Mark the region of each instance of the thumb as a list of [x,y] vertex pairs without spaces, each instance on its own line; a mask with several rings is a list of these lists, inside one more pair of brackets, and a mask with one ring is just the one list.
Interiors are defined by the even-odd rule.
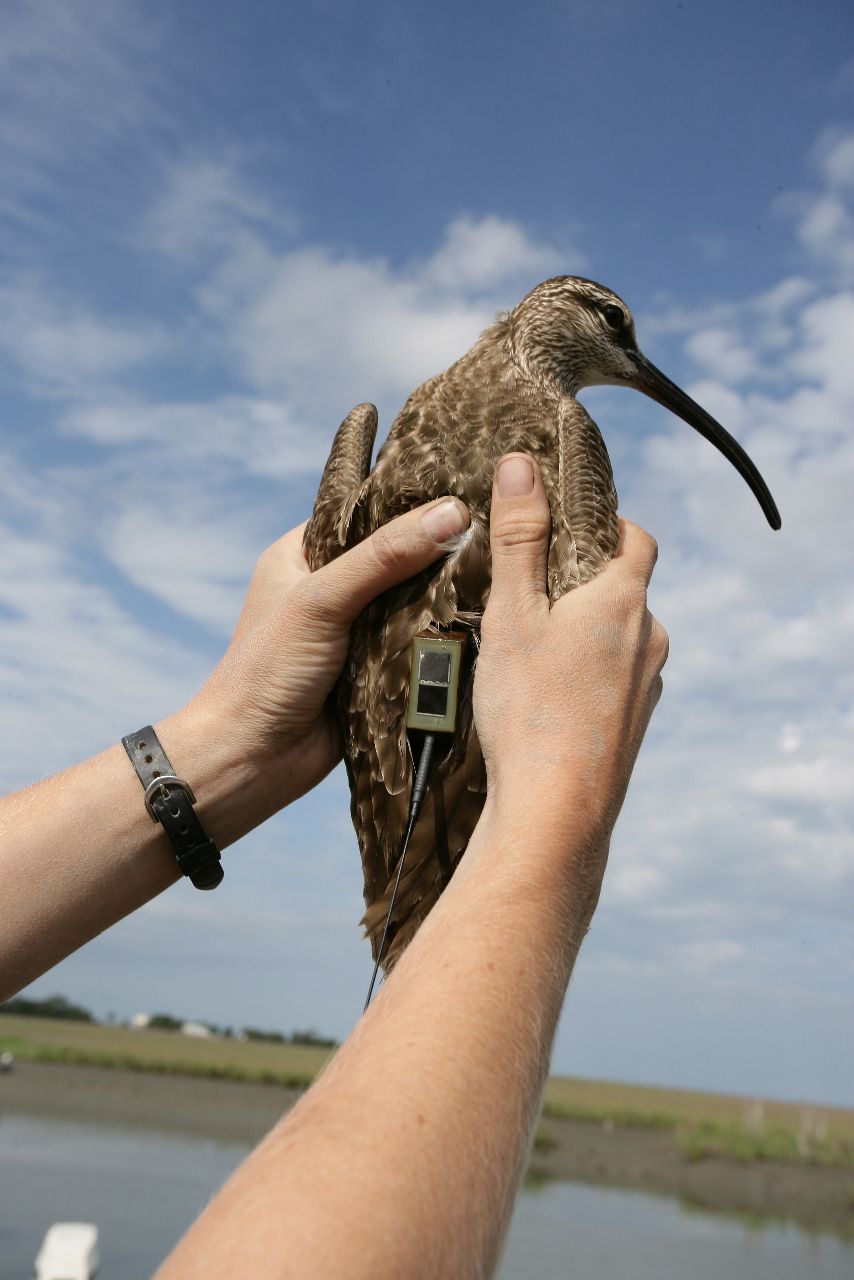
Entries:
[[492,584],[490,599],[499,609],[515,611],[546,602],[548,549],[551,524],[549,508],[539,467],[527,454],[507,454],[499,462],[493,487],[490,535],[492,558]]
[[347,627],[380,594],[424,569],[451,549],[455,540],[470,524],[470,515],[463,503],[453,498],[445,498],[397,517],[342,555],[316,571],[310,578],[312,593],[322,605],[327,620]]

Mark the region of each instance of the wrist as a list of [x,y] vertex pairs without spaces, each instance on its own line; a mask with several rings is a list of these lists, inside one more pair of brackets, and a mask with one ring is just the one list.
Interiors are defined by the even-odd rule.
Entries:
[[481,821],[491,849],[497,849],[519,877],[520,890],[550,901],[562,915],[564,927],[574,936],[583,937],[597,904],[609,852],[610,828],[595,810],[583,788],[551,787],[544,776],[523,786],[490,786],[488,801]]
[[207,835],[222,849],[233,843],[288,803],[287,766],[283,752],[277,752],[268,744],[259,746],[233,717],[199,699],[195,699],[179,712],[155,724],[156,732],[177,774],[188,782],[196,797],[196,811]]

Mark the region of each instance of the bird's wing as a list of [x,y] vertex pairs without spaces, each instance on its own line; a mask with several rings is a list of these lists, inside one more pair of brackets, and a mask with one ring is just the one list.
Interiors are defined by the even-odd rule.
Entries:
[[358,539],[350,536],[352,519],[361,492],[368,476],[378,420],[375,406],[365,402],[351,410],[338,428],[322,476],[312,515],[304,531],[304,546],[309,567],[313,571],[335,558]]
[[582,405],[573,397],[566,397],[559,403],[557,428],[558,450],[558,473],[556,490],[550,494],[552,517],[552,533],[549,561],[549,595],[553,603],[569,590],[593,578],[608,562],[616,549],[618,541],[617,498],[609,456],[598,426]]
[[[552,536],[549,561],[549,594],[553,601],[603,567],[603,546],[616,547],[616,514],[592,511],[605,543],[586,538],[588,508],[597,501],[584,475],[588,466],[614,491],[607,454],[595,423],[577,402],[528,407],[511,398],[494,410],[502,429],[453,468],[447,464],[444,443],[454,430],[459,400],[451,395],[446,405],[439,393],[408,402],[380,455],[376,469],[367,475],[377,418],[372,406],[358,406],[340,426],[323,476],[314,513],[305,533],[310,567],[318,567],[402,512],[444,493],[455,492],[465,499],[474,516],[465,554],[454,554],[378,598],[353,625],[348,659],[337,690],[353,816],[363,866],[366,912],[363,920],[376,957],[406,825],[413,771],[405,725],[412,641],[418,633],[468,622],[482,614],[489,588],[488,504],[494,466],[500,453],[523,448],[540,462],[552,512]],[[413,834],[390,929],[385,965],[391,967],[440,894],[467,845],[482,808],[486,790],[485,770],[472,716],[471,695],[474,655],[469,645],[456,731],[448,754],[434,766],[429,791]],[[585,516],[574,528],[576,508]],[[557,459],[554,447],[556,428],[560,447]]]
[[[387,907],[387,890],[401,849],[413,773],[405,729],[412,638],[419,630],[452,623],[456,616],[453,571],[445,561],[388,592],[373,603],[353,625],[347,662],[336,691],[351,797],[351,811],[360,847],[367,912],[365,923],[375,950]],[[436,767],[415,840],[408,857],[387,964],[404,948],[403,926],[408,924],[406,942],[439,894],[465,846],[483,803],[482,759],[472,730],[470,680],[462,697],[453,749]],[[374,492],[369,467],[377,425],[376,408],[366,403],[351,410],[337,431],[303,540],[310,569],[321,567],[398,514],[434,496],[420,487],[406,488],[407,467],[398,472],[403,483]]]
[[[353,628],[348,666],[340,685],[352,811],[363,863],[366,912],[363,920],[375,957],[387,912],[407,819],[414,767],[405,726],[413,636],[426,630],[440,635],[440,628],[457,622],[453,557],[376,600]],[[451,740],[439,735],[436,749],[439,760],[434,766],[427,795],[411,839],[390,930],[384,965],[390,968],[441,893],[465,849],[478,818],[485,794],[485,772],[473,722],[471,701],[474,649],[473,640],[465,652],[456,730]]]

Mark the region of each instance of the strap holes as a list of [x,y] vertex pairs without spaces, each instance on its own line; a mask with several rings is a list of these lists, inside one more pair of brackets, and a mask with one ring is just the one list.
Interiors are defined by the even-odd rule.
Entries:
[[140,752],[144,750],[145,750],[147,744],[143,741],[140,741],[138,745],[138,749]]
[[145,763],[147,764],[151,764],[153,760],[153,755],[149,754],[145,756]]
[[188,834],[189,828],[183,823],[179,828],[180,834],[184,835]]
[[174,806],[171,810],[171,814],[176,817],[180,816],[180,808]]

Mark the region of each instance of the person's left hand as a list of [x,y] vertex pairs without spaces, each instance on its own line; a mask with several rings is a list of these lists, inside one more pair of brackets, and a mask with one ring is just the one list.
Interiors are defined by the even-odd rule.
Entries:
[[376,596],[425,568],[448,549],[448,541],[468,527],[469,515],[463,504],[454,499],[440,499],[395,519],[357,546],[312,574],[307,566],[302,543],[304,524],[272,544],[259,558],[232,642],[221,662],[193,702],[215,708],[219,719],[225,713],[230,731],[241,741],[247,754],[267,763],[279,758],[288,793],[281,798],[285,804],[305,793],[325,776],[341,757],[339,734],[327,700],[345,660],[351,623]]

